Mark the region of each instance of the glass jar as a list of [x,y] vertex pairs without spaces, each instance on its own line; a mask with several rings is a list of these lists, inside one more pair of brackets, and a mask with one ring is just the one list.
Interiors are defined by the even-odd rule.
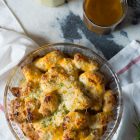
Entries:
[[[120,4],[120,8],[119,5],[115,5],[115,2],[113,1],[105,0],[107,1],[97,0],[84,0],[83,7],[83,18],[84,22],[90,31],[92,31],[99,34],[105,34],[109,33],[114,30],[117,25],[123,20],[126,15],[128,7],[127,0],[116,0],[116,4]],[[118,17],[114,14],[122,14],[120,15],[119,15],[118,19],[114,20],[113,18],[114,18]],[[112,18],[112,24],[111,21],[111,17]],[[106,19],[106,23],[105,21]],[[100,21],[100,25],[99,23]],[[100,17],[101,16],[103,17]]]

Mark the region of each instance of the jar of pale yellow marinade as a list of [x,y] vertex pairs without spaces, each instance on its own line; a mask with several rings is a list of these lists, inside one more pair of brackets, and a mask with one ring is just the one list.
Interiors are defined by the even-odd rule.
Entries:
[[65,0],[37,0],[40,2],[45,5],[52,7],[55,7],[61,5],[65,3]]

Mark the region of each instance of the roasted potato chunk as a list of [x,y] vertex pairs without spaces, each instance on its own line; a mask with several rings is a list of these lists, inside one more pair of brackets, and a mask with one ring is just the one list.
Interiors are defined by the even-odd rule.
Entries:
[[84,93],[79,90],[76,90],[74,94],[74,98],[73,107],[72,105],[73,109],[70,110],[85,110],[89,108],[90,107],[91,107],[92,102],[90,98],[88,96],[84,95]]
[[105,92],[105,88],[104,79],[103,75],[102,75],[98,72],[83,72],[85,73],[81,74],[79,78],[80,82],[82,82],[85,87],[89,92],[88,91],[88,96],[90,96],[93,100],[93,104],[92,108],[97,111],[99,111],[100,110],[102,106],[103,94]]
[[100,140],[100,137],[95,136],[92,132],[91,134],[90,134],[86,137],[82,139],[79,140]]
[[36,132],[34,127],[33,127],[32,123],[29,123],[25,122],[21,124],[21,127],[25,135],[27,136],[32,140],[39,140],[39,136],[37,132]]
[[26,114],[24,106],[25,108],[25,102],[22,100],[18,98],[17,98],[11,101],[11,119],[16,121],[20,123],[24,122],[26,119]]
[[82,74],[81,74],[79,78],[80,82],[82,82],[85,86],[87,89],[88,90],[94,95],[92,96],[97,95],[102,95],[104,93],[105,89],[104,77],[101,73],[97,72],[92,73],[94,72],[86,72]]
[[63,136],[63,140],[77,140],[76,131],[68,130],[64,130]]
[[71,76],[75,77],[73,78],[78,78],[78,70],[75,66],[72,59],[70,58],[63,58],[63,59],[59,61],[60,66],[64,68],[64,69],[67,73],[68,74]]
[[43,116],[48,116],[55,112],[57,110],[59,103],[59,99],[60,101],[58,94],[56,92],[52,92],[50,93],[43,93],[42,97],[41,98],[41,105],[39,111]]
[[43,91],[52,92],[57,90],[57,86],[56,82],[57,80],[57,76],[53,75],[55,74],[50,74],[47,72],[48,73],[43,74],[41,78],[40,84],[41,88]]
[[41,78],[42,73],[38,70],[40,69],[38,69],[32,65],[27,65],[22,68],[23,75],[24,73],[25,79],[28,81],[26,82],[38,83],[39,83],[39,82]]
[[91,60],[82,55],[83,54],[78,53],[74,55],[74,60],[75,66],[79,69],[83,71],[97,71],[99,68],[99,63],[98,65],[97,61],[93,60]]
[[68,79],[68,75],[66,73],[63,68],[59,67],[52,67],[52,68],[47,71],[49,72],[47,72],[43,75],[42,75],[40,83],[41,83],[41,87],[42,89],[48,91],[46,92],[51,92],[59,89],[62,85],[64,81]]
[[63,127],[64,131],[65,129],[72,130],[77,130],[86,128],[88,125],[88,118],[84,113],[76,112],[72,112],[68,113],[64,118]]
[[21,88],[19,87],[13,87],[9,90],[12,92],[13,96],[18,97],[22,96],[21,95]]
[[63,99],[66,107],[69,111],[81,110],[85,110],[89,108],[90,106],[91,108],[92,103],[90,102],[92,102],[89,97],[85,96],[81,90],[77,89],[74,90],[76,91],[66,94],[63,95]]
[[78,140],[98,140],[95,138],[95,134],[94,136],[89,128],[86,128],[86,129],[78,131],[78,133],[76,137]]
[[22,80],[19,86],[19,92],[17,93],[20,98],[23,97],[29,96],[30,94],[31,93],[38,88],[38,84],[32,83],[33,82],[28,82],[24,79],[25,80]]
[[102,134],[103,136],[104,131],[106,130],[107,124],[109,120],[110,116],[109,118],[108,114],[102,112],[100,113],[99,113],[95,115],[91,116],[90,127],[91,129],[92,127],[93,133],[94,135],[100,137]]
[[29,96],[33,91],[34,93],[36,89],[40,87],[39,86],[31,82],[27,82],[25,79],[24,82],[21,83],[19,87],[14,87],[10,88],[11,93],[12,91],[13,96],[17,97],[18,98]]
[[56,66],[56,65],[59,61],[60,60],[64,57],[63,56],[60,51],[55,51],[51,52],[47,54],[43,57],[38,59],[34,62],[34,65],[38,68],[43,71],[46,71],[52,67]]
[[39,112],[38,109],[39,111],[40,105],[40,101],[34,98],[26,98],[25,101],[25,107],[27,119],[27,121],[32,122],[32,121],[36,121],[42,118],[42,116]]
[[111,90],[109,90],[105,92],[104,96],[104,100],[103,111],[106,112],[111,112],[114,108],[116,102],[115,98],[113,94],[113,91]]

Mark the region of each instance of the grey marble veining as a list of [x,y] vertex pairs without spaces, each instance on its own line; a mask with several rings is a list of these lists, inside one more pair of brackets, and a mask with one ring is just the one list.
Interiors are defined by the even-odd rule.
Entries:
[[115,43],[112,39],[113,39],[113,35],[112,34],[108,35],[98,35],[95,33],[88,30],[79,16],[77,16],[70,12],[70,13],[65,20],[61,25],[61,29],[63,33],[63,35],[66,41],[70,41],[73,42],[73,40],[78,39],[82,39],[81,33],[77,31],[80,30],[81,30],[85,37],[86,38],[93,44],[95,45],[95,47],[101,51],[107,59],[111,58],[113,56],[118,52],[121,50],[122,46]]
[[140,7],[139,0],[128,0],[129,6],[128,12],[126,17],[124,21],[117,27],[115,31],[108,35],[98,35],[94,33],[89,31],[84,24],[82,20],[82,4],[83,0],[67,0],[67,3],[62,6],[55,8],[50,8],[43,5],[40,5],[37,1],[33,0],[6,0],[8,5],[13,11],[24,28],[28,36],[35,40],[38,44],[42,45],[46,43],[65,42],[71,42],[81,44],[93,49],[98,52],[101,52],[108,60],[112,57],[133,40],[135,39],[139,39],[140,41]]

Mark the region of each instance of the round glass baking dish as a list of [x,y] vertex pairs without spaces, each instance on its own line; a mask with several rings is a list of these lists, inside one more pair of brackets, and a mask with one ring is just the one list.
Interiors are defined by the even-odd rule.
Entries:
[[23,140],[27,139],[20,128],[17,123],[12,121],[10,118],[9,112],[10,110],[10,103],[13,98],[14,100],[14,98],[10,90],[10,87],[14,87],[18,86],[19,83],[23,77],[23,75],[21,71],[21,67],[32,62],[36,57],[43,56],[47,53],[48,53],[54,50],[59,50],[65,54],[66,54],[69,56],[74,56],[72,55],[78,52],[92,59],[96,59],[100,65],[100,70],[105,76],[107,80],[107,84],[109,87],[109,88],[113,90],[116,97],[117,103],[115,108],[113,112],[114,112],[114,120],[109,123],[108,124],[107,129],[102,137],[103,140],[107,140],[112,138],[116,131],[120,123],[122,115],[123,108],[122,101],[122,95],[121,90],[120,83],[117,76],[113,71],[111,67],[106,60],[101,57],[92,50],[82,46],[74,44],[68,43],[55,43],[57,44],[52,44],[46,45],[37,49],[29,54],[23,58],[15,68],[13,68],[13,71],[12,71],[5,88],[4,98],[5,114],[9,127],[11,131],[16,138],[18,140]]

